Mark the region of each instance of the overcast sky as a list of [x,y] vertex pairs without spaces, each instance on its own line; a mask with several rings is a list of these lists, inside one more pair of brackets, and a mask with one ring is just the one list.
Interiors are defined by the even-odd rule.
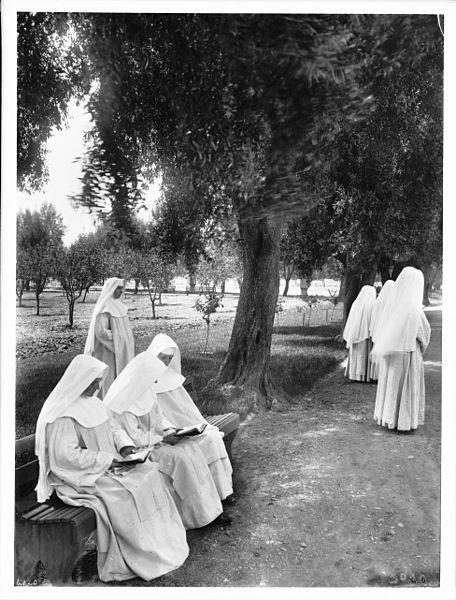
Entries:
[[[63,218],[66,231],[64,238],[64,243],[69,246],[81,233],[88,233],[94,230],[97,222],[96,217],[89,214],[88,210],[74,207],[67,196],[80,192],[81,162],[76,158],[82,156],[84,151],[83,137],[85,132],[91,128],[90,117],[85,111],[83,106],[77,106],[73,101],[70,105],[68,128],[54,133],[49,140],[47,162],[49,170],[49,180],[47,185],[39,192],[31,194],[24,192],[17,191],[17,211],[27,209],[38,210],[43,202],[48,201],[54,205]],[[146,205],[152,206],[159,193],[158,186],[151,187],[146,197]],[[139,216],[146,217],[146,211],[140,211]]]

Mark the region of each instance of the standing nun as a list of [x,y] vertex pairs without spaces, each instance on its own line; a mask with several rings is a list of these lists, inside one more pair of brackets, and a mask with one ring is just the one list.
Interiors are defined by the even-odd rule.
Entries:
[[102,290],[94,308],[92,315],[84,351],[85,354],[89,354],[109,365],[109,370],[99,396],[103,398],[113,381],[134,356],[135,351],[133,334],[127,311],[126,305],[120,300],[124,289],[124,280],[114,277],[106,280]]
[[[105,405],[111,412],[120,427],[125,430],[138,449],[150,449],[150,459],[158,463],[160,471],[180,513],[184,526],[188,529],[203,527],[222,515],[223,509],[219,496],[204,456],[198,445],[192,444],[188,438],[174,436],[176,429],[164,416],[157,402],[153,388],[159,374],[166,371],[166,366],[151,353],[143,352],[135,357],[125,368],[113,383],[104,400]],[[230,519],[224,515],[218,522],[227,523]]]
[[[391,310],[391,304],[395,282],[392,280],[387,280],[383,285],[375,302],[372,312],[370,324],[370,335],[372,342],[375,348],[375,342],[379,333],[383,328],[387,320]],[[371,351],[370,358],[370,371],[369,373],[370,379],[376,381],[378,378],[378,366],[375,360],[375,356]]]
[[174,340],[165,334],[157,334],[153,340],[146,352],[154,355],[159,358],[167,367],[163,373],[159,373],[154,388],[157,394],[157,401],[166,418],[177,428],[192,426],[203,423],[207,424],[205,432],[190,439],[192,443],[199,445],[205,457],[221,500],[232,500],[233,489],[232,480],[232,467],[223,440],[223,433],[215,426],[208,424],[191,397],[182,385],[186,378],[181,374],[181,361],[179,348]]
[[157,465],[149,462],[132,467],[123,465],[119,461],[130,452],[133,442],[125,433],[117,431],[117,445],[115,444],[107,410],[102,401],[95,395],[109,367],[96,359],[86,355],[77,355],[43,405],[37,422],[35,450],[39,460],[39,477],[36,489],[39,503],[47,500],[53,491],[68,505],[89,507],[95,512],[97,524],[97,561],[99,578],[103,581],[122,581],[138,576],[146,580],[158,577],[181,566],[188,555],[185,530],[173,500],[165,486]]
[[381,331],[377,333],[373,354],[378,364],[378,382],[374,414],[377,423],[392,429],[408,431],[416,428],[424,423],[425,397],[425,389],[423,355],[429,343],[431,329],[422,307],[424,284],[424,278],[421,271],[412,267],[404,267],[396,281],[391,306],[391,311]]
[[345,376],[352,380],[365,382],[370,380],[369,375],[369,354],[372,348],[369,330],[373,307],[376,300],[376,289],[372,286],[366,285],[363,286],[351,307],[343,333],[343,337],[346,342],[346,346],[349,350],[348,360],[345,372]]

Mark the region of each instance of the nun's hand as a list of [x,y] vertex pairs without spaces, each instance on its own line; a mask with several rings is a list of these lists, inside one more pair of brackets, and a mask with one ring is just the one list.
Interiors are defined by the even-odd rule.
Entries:
[[124,459],[128,455],[136,453],[136,448],[133,446],[123,446],[125,447],[121,448],[119,452]]
[[174,434],[170,434],[163,437],[163,442],[167,444],[174,445],[182,439],[181,436],[177,436]]

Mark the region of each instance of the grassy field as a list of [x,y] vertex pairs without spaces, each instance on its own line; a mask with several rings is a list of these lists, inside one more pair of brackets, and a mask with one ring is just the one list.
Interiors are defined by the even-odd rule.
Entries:
[[[24,307],[17,309],[16,428],[16,437],[19,438],[34,432],[37,417],[44,401],[73,357],[82,352],[91,313],[98,293],[91,294],[90,301],[77,304],[75,312],[75,328],[69,329],[66,325],[66,302],[60,293],[46,293],[43,298],[41,316],[35,316],[32,296],[24,298]],[[126,300],[135,335],[136,353],[145,350],[154,336],[160,332],[168,333],[179,345],[182,355],[182,367],[184,375],[192,375],[200,409],[207,414],[215,414],[224,410],[222,398],[204,391],[205,385],[217,372],[227,348],[237,303],[237,296],[224,297],[223,307],[215,316],[210,335],[210,354],[202,354],[206,332],[204,323],[193,307],[196,297],[182,294],[164,295],[163,306],[158,307],[158,319],[152,320],[149,301],[146,296],[129,296]],[[307,313],[303,324],[302,301],[298,298],[286,298],[274,330],[272,345],[271,372],[274,383],[295,398],[305,393],[319,377],[330,371],[345,355],[345,349],[334,338],[340,331],[341,305],[333,312],[325,308],[313,309],[309,326]]]

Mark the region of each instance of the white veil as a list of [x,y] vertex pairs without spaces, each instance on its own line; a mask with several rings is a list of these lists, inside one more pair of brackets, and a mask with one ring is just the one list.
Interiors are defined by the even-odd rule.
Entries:
[[113,382],[108,391],[104,399],[104,405],[110,410],[118,414],[128,411],[139,417],[149,412],[156,400],[155,388],[157,380],[161,374],[165,372],[167,368],[163,362],[151,353],[146,352],[142,352],[131,360]]
[[96,317],[103,312],[108,312],[115,317],[121,317],[126,315],[128,310],[127,308],[120,299],[114,299],[113,296],[114,291],[120,286],[124,286],[124,279],[114,277],[106,280],[93,310],[90,323],[86,342],[84,350],[84,354],[92,354],[95,347],[95,331]]
[[[52,488],[48,483],[47,478],[49,470],[46,448],[46,425],[63,416],[75,416],[72,412],[72,405],[95,379],[105,377],[109,368],[106,364],[91,356],[83,354],[76,356],[68,366],[62,377],[44,403],[37,421],[35,440],[35,453],[39,460],[39,477],[36,489],[38,502],[43,502],[52,494]],[[90,411],[94,414],[86,414],[87,422],[91,420],[95,425],[106,420],[107,414],[102,404],[93,398],[88,398],[84,409]]]
[[370,335],[374,343],[375,343],[378,332],[382,330],[385,321],[390,313],[391,309],[390,305],[393,295],[395,283],[393,280],[387,280],[383,285],[373,307],[370,326]]
[[376,298],[376,292],[374,287],[369,285],[365,285],[361,289],[357,297],[351,307],[344,330],[343,335],[347,348],[354,344],[369,338],[369,329],[372,311]]
[[382,329],[377,332],[373,355],[400,352],[410,352],[416,349],[416,338],[422,313],[422,303],[424,287],[424,277],[421,271],[412,267],[405,267],[397,278],[391,300],[389,304],[390,311]]
[[152,341],[146,352],[158,357],[159,354],[171,349],[174,352],[172,358],[168,366],[165,371],[161,373],[157,383],[154,389],[157,393],[170,391],[181,386],[185,380],[185,378],[181,373],[181,360],[180,351],[176,343],[172,338],[165,334],[157,334]]

